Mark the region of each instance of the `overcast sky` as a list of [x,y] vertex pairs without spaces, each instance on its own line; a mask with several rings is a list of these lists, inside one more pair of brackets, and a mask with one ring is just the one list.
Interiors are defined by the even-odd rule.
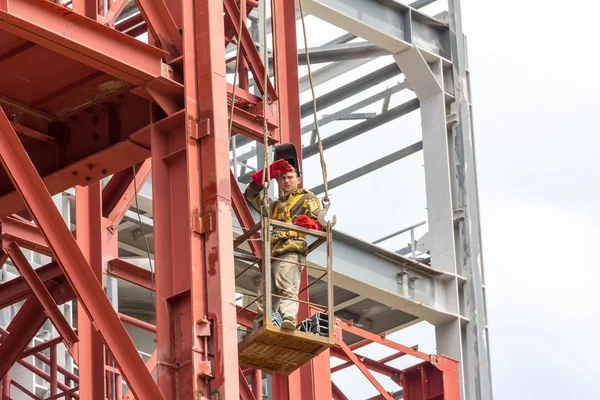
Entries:
[[[600,145],[600,85],[597,74],[600,49],[597,18],[600,13],[600,4],[590,0],[576,2],[576,7],[554,0],[503,1],[499,2],[463,0],[463,20],[469,43],[476,140],[493,381],[495,399],[598,399],[598,340],[600,329],[600,302],[597,298],[600,264],[593,253],[598,245],[600,218],[600,174],[597,162]],[[333,210],[338,216],[338,228],[367,240],[373,240],[426,218],[422,155],[415,155],[332,191]],[[416,112],[326,152],[330,179],[420,140],[420,115]],[[351,399],[363,399],[376,393],[357,370],[333,376]],[[394,337],[406,345],[420,344],[423,351],[436,351],[431,328],[425,324],[413,327]],[[317,156],[306,161],[307,188],[320,183]],[[318,95],[357,77],[349,75],[317,88]],[[397,82],[401,76],[349,100],[345,105],[365,97]],[[361,68],[359,77],[385,64],[391,59],[382,58]],[[337,132],[352,122],[336,122],[322,129],[325,136]],[[331,37],[322,38],[312,28],[309,34],[310,46],[321,44]],[[386,247],[395,250],[406,245],[407,239],[385,242]],[[392,98],[392,107],[412,96],[404,92]],[[381,203],[391,196],[396,199],[394,208],[382,208]],[[344,32],[329,27],[333,37]],[[382,102],[361,111],[375,111]],[[303,102],[309,99],[309,92],[303,94]],[[336,111],[333,107],[319,115]]]

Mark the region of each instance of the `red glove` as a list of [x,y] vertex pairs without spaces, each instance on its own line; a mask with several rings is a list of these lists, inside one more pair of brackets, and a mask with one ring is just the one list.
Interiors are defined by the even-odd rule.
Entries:
[[294,223],[295,224],[302,227],[310,229],[318,230],[322,230],[322,228],[319,222],[315,220],[312,219],[306,215],[300,215],[295,218]]
[[[285,172],[289,172],[293,171],[293,167],[285,160],[281,159],[274,162],[269,165],[269,171],[271,179],[277,179],[281,174]],[[251,175],[252,180],[258,185],[262,185],[262,179],[263,171],[261,170]]]

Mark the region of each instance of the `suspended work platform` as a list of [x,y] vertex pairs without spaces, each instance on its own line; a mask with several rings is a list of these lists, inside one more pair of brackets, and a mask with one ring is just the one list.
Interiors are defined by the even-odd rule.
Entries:
[[271,325],[267,327],[261,327],[243,340],[239,345],[239,361],[240,365],[259,369],[263,371],[283,375],[288,375],[324,351],[333,346],[334,342],[332,338],[320,336],[315,334],[297,331],[287,331],[275,326]]
[[[238,275],[238,277],[248,270],[256,263],[261,263],[265,289],[264,310],[271,310],[272,297],[285,298],[278,295],[271,279],[264,279],[264,277],[271,277],[271,262],[278,258],[271,256],[270,241],[261,238],[270,238],[272,229],[294,231],[304,236],[308,243],[309,253],[324,243],[327,245],[327,266],[323,267],[303,264],[303,267],[321,270],[320,277],[311,283],[299,288],[299,294],[305,292],[315,283],[322,280],[327,281],[328,299],[327,308],[301,300],[293,300],[309,306],[310,317],[297,324],[296,330],[286,330],[279,327],[276,318],[264,318],[265,324],[245,337],[237,347],[240,366],[256,368],[266,372],[284,375],[288,375],[335,344],[335,334],[333,288],[332,248],[331,244],[332,234],[330,225],[325,232],[308,229],[263,217],[262,221],[234,240],[234,249],[247,241],[260,240],[262,244],[261,253],[264,257],[247,256],[236,253],[237,257],[254,261],[247,269]],[[238,314],[260,299],[259,297],[240,310]]]

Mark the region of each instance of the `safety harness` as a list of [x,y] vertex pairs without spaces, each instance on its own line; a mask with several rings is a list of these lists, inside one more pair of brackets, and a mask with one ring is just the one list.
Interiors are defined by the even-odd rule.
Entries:
[[[291,216],[291,211],[296,204],[303,198],[305,193],[297,193],[290,201],[284,202],[278,202],[275,207],[273,212],[272,219],[273,219],[287,223],[293,223]],[[302,239],[306,239],[306,234],[290,230],[286,231],[278,230],[273,230],[271,238],[271,244],[282,239],[298,238]],[[307,200],[304,201],[303,207],[306,207]]]

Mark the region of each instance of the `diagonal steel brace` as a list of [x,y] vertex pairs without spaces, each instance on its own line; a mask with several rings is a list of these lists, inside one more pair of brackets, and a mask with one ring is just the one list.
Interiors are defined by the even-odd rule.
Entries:
[[50,248],[53,255],[71,286],[80,304],[97,329],[116,360],[133,393],[137,398],[159,400],[164,398],[152,376],[146,368],[134,344],[108,299],[86,259],[55,205],[48,191],[25,150],[5,113],[0,111],[0,160],[14,186],[21,196]]

